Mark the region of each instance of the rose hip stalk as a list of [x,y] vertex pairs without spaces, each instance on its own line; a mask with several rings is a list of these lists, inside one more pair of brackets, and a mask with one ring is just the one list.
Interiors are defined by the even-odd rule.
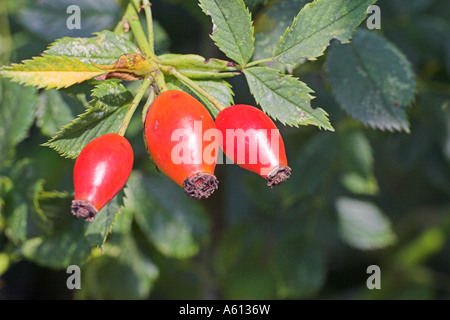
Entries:
[[218,181],[214,174],[217,154],[211,156],[212,152],[208,154],[207,150],[218,150],[219,141],[204,141],[205,132],[216,129],[214,121],[209,113],[200,102],[185,92],[176,90],[169,90],[161,93],[151,105],[145,119],[144,131],[146,146],[153,160],[159,169],[182,188],[189,197],[196,199],[209,197],[218,187]]
[[132,148],[128,140],[118,134],[110,133],[101,136],[93,140],[86,145],[79,155],[76,161],[73,175],[75,194],[75,198],[72,202],[71,210],[74,215],[87,221],[92,221],[95,217],[98,211],[106,205],[124,186],[131,172],[134,159]]
[[272,120],[262,111],[252,106],[246,105],[235,105],[222,110],[218,115],[215,122],[223,137],[222,146],[225,154],[235,163],[243,168],[258,174],[267,180],[267,184],[270,188],[283,182],[289,178],[292,170],[288,167],[283,140],[277,128]]

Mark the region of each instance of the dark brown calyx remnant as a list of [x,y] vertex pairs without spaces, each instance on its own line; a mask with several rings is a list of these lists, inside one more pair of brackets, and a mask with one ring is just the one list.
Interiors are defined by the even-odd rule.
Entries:
[[284,165],[280,165],[276,167],[267,175],[267,186],[271,188],[280,184],[288,179],[291,175],[291,168],[287,166]]
[[72,214],[79,218],[83,219],[86,221],[92,221],[95,217],[98,211],[92,204],[87,201],[83,200],[74,200],[72,201],[71,210]]
[[218,187],[219,180],[213,175],[208,173],[198,173],[194,175],[185,179],[183,184],[184,188],[185,194],[191,198],[195,199],[208,198]]

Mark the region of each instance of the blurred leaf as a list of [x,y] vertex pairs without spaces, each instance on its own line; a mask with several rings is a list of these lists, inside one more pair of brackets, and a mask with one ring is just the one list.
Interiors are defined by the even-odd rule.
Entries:
[[179,258],[186,258],[191,257],[198,253],[201,243],[205,240],[208,233],[209,225],[208,219],[202,207],[188,199],[180,188],[169,179],[161,177],[146,178],[141,174],[137,173],[133,173],[128,180],[126,189],[125,210],[132,211],[138,224],[149,240],[160,252],[167,256]]
[[[90,256],[92,249],[98,247],[102,247],[108,234],[111,230],[114,220],[123,200],[123,193],[120,193],[96,214],[96,218],[91,222],[86,222],[71,215],[70,210],[70,199],[62,198],[60,194],[53,194],[54,197],[61,200],[65,200],[66,205],[62,206],[54,207],[55,212],[46,212],[46,215],[50,215],[60,220],[65,219],[65,215],[71,217],[63,224],[54,223],[54,228],[48,233],[25,241],[21,247],[21,253],[28,259],[35,262],[40,265],[56,269],[64,269],[71,264],[75,264],[80,266],[86,262]],[[49,201],[52,195],[48,195],[46,200]]]
[[255,7],[259,5],[263,5],[267,4],[269,0],[244,0],[245,5],[249,7]]
[[[158,269],[148,257],[143,255],[131,236],[128,234],[122,234],[118,245],[105,245],[104,254],[93,259],[89,263],[83,271],[81,296],[86,299],[129,300],[143,299],[147,298],[158,276]],[[112,277],[116,280],[111,281]]]
[[8,269],[10,262],[9,256],[6,253],[0,252],[0,276],[2,276]]
[[60,130],[61,127],[72,120],[73,116],[70,108],[65,102],[58,91],[54,90],[43,91],[39,96],[38,105],[36,112],[36,123],[41,130],[42,134],[50,137]]
[[213,32],[211,37],[222,52],[224,52],[228,57],[241,65],[246,64],[250,59],[252,55],[254,47],[254,40],[251,14],[246,7],[243,0],[231,0],[227,1],[209,0],[200,0],[200,5],[205,14],[211,16],[213,27]]
[[94,37],[71,38],[67,37],[56,40],[43,54],[47,55],[64,56],[75,59],[87,64],[91,62],[104,65],[114,63],[122,54],[140,54],[140,50],[131,42],[124,38],[110,31],[104,30],[103,31],[96,33]]
[[247,222],[237,224],[227,229],[221,238],[216,250],[214,264],[215,270],[222,276],[226,278],[227,273],[232,269],[239,268],[245,265],[252,266],[254,265],[255,261],[259,261],[261,256],[263,255],[265,238],[264,235],[264,226],[259,220],[256,227]]
[[315,243],[311,240],[297,237],[285,237],[276,245],[275,254],[273,261],[273,266],[275,270],[277,287],[277,296],[282,299],[296,299],[312,297],[324,284],[325,280],[325,268],[326,270],[325,260],[322,249]]
[[314,98],[311,95],[312,91],[307,85],[296,78],[289,75],[284,75],[275,70],[265,67],[252,67],[244,71],[250,90],[257,102],[267,114],[283,123],[291,126],[308,125],[312,124],[324,129],[334,131],[327,117],[328,115],[322,108],[311,109],[310,101]]
[[448,35],[445,41],[444,45],[445,53],[444,52],[445,65],[447,68],[447,73],[450,77],[450,35]]
[[332,39],[337,39],[342,43],[348,42],[352,36],[356,28],[363,20],[366,16],[368,7],[377,0],[316,0],[313,2],[305,5],[280,40],[275,51],[274,58],[281,62],[294,65],[305,58],[312,60],[322,55]]
[[[49,42],[66,36],[71,37],[87,37],[95,32],[112,27],[119,18],[120,9],[116,1],[112,0],[99,0],[95,1],[83,0],[77,0],[76,2],[69,0],[61,0],[57,1],[49,0],[42,0],[38,1],[26,1],[26,7],[21,9],[19,17],[20,22],[31,32]],[[77,5],[80,9],[80,29],[68,29],[67,25],[67,21],[73,13],[67,13],[67,8],[72,5]]]
[[219,275],[221,280],[220,284],[224,294],[224,299],[273,299],[275,292],[275,285],[274,278],[269,263],[270,259],[269,244],[272,239],[268,237],[267,226],[259,221],[252,223],[243,223],[227,229],[221,239],[214,256],[214,266]]
[[379,190],[377,181],[374,175],[370,174],[367,176],[363,176],[357,173],[353,172],[349,172],[343,174],[341,178],[341,182],[346,189],[355,194],[366,195],[373,195],[377,194]]
[[77,60],[62,56],[45,55],[40,57],[34,57],[33,59],[24,61],[20,64],[13,64],[10,66],[0,67],[0,76],[11,78],[11,80],[27,86],[34,86],[38,88],[45,88],[47,89],[54,88],[58,89],[65,88],[92,78],[105,72],[99,69],[91,64],[83,63]]
[[25,88],[19,85],[0,78],[0,163],[0,167],[4,166],[9,159],[13,156],[13,149],[18,143],[24,139],[33,120],[36,106],[36,90],[33,88]]
[[364,133],[360,130],[342,130],[338,136],[339,150],[341,160],[344,171],[354,172],[366,177],[373,172],[374,160],[372,149],[369,141]]
[[415,92],[415,82],[414,75],[409,62],[395,46],[383,38],[373,33],[360,30],[356,33],[351,44],[332,46],[326,62],[329,78],[334,96],[340,104],[341,108],[364,124],[373,128],[403,131],[409,132],[409,125],[406,113],[407,106],[412,102]]
[[83,148],[87,144],[92,140],[106,133],[117,133],[124,117],[133,98],[132,94],[121,84],[115,81],[105,81],[93,90],[92,94],[93,98],[91,106],[86,112],[64,127],[52,138],[43,145],[50,147],[55,150],[63,156],[71,158],[76,158]]
[[376,179],[374,175],[374,159],[372,149],[369,141],[361,130],[354,130],[353,129],[340,131],[339,140],[339,155],[342,167],[342,171],[341,182],[348,190],[356,194],[364,194],[373,195],[378,192],[378,187]]
[[391,6],[396,10],[402,13],[416,13],[424,10],[431,5],[434,0],[392,0],[386,2],[386,5]]
[[395,258],[395,262],[400,266],[404,268],[410,267],[414,265],[422,263],[431,256],[437,253],[444,246],[447,239],[448,238],[444,231],[437,227],[432,227],[425,230],[412,241],[398,251]]
[[153,19],[154,42],[155,50],[154,48],[155,52],[156,55],[160,55],[169,51],[170,45],[170,41],[169,36],[159,22]]
[[[53,229],[60,228],[64,228],[64,224],[69,224],[73,221],[73,217],[69,214],[65,214],[69,209],[74,196],[73,193],[57,191],[43,191],[39,193],[37,198],[38,204],[44,215],[47,217],[48,223],[50,223]],[[61,213],[63,208],[65,213],[63,214]]]
[[16,245],[29,238],[41,233],[46,229],[47,222],[40,209],[37,203],[37,197],[43,188],[43,181],[37,178],[37,174],[30,160],[26,159],[22,159],[21,161],[16,163],[12,169],[9,175],[12,185],[11,189],[5,194],[4,212],[6,228],[5,233]]
[[274,299],[275,287],[274,278],[268,265],[256,264],[252,266],[245,265],[237,270],[232,270],[227,276],[225,287],[223,290],[225,300],[267,300]]
[[365,250],[381,249],[396,243],[397,239],[391,228],[391,224],[389,220],[376,206],[371,203],[343,197],[337,199],[336,206],[339,222],[340,233],[343,241],[355,248]]
[[285,1],[276,2],[271,6],[268,7],[255,21],[255,50],[253,56],[253,60],[258,60],[273,56],[281,37],[292,22],[294,18],[305,4],[312,1],[310,0],[283,0]]
[[317,134],[310,139],[294,157],[290,164],[292,171],[292,177],[282,184],[283,190],[290,202],[306,196],[313,195],[324,181],[331,171],[333,162],[337,152],[335,135],[328,133],[323,134]]

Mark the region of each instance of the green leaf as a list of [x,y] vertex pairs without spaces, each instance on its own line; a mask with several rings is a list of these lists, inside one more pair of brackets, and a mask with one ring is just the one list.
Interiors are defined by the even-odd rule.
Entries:
[[285,0],[275,3],[260,14],[255,21],[255,48],[253,56],[253,60],[258,60],[273,56],[276,48],[279,42],[280,38],[291,24],[293,19],[304,5],[311,1],[305,0]]
[[355,194],[366,195],[374,195],[378,193],[379,189],[376,177],[372,174],[365,176],[360,175],[354,172],[348,172],[343,174],[341,178],[341,182],[344,187],[351,192]]
[[333,162],[338,151],[336,138],[334,134],[328,133],[324,133],[316,135],[309,139],[306,143],[293,158],[290,164],[293,173],[289,180],[283,183],[283,190],[289,202],[305,197],[314,195],[317,190],[329,175],[331,171]]
[[92,91],[93,99],[89,109],[68,125],[62,128],[54,137],[44,144],[45,145],[55,150],[65,157],[76,158],[83,148],[92,140],[106,133],[117,133],[124,117],[133,98],[132,94],[121,84],[115,81],[108,81],[102,83]]
[[[41,0],[39,1],[25,1],[25,7],[20,9],[19,21],[31,32],[48,42],[67,36],[74,37],[88,37],[94,32],[106,29],[110,29],[119,18],[120,8],[115,0],[98,0],[94,2],[89,0],[67,1]],[[68,29],[67,24],[74,21],[72,19],[76,17],[73,12],[66,13],[69,5],[77,5],[80,10],[80,28]]]
[[397,48],[382,37],[366,31],[358,31],[354,37],[351,44],[332,46],[326,62],[327,71],[333,94],[343,110],[366,125],[383,130],[400,130],[410,131],[406,113],[407,106],[412,102],[415,92],[415,84],[414,75],[409,61]]
[[350,191],[356,194],[375,195],[378,191],[378,186],[374,171],[374,158],[372,148],[366,135],[361,130],[355,129],[342,129],[338,137],[339,149],[339,156],[342,168],[341,183]]
[[278,242],[275,251],[275,255],[273,259],[273,263],[275,271],[277,287],[277,296],[282,299],[296,299],[312,297],[323,285],[325,281],[325,269],[326,271],[325,258],[322,249],[314,241],[297,236],[295,237],[285,237]]
[[36,122],[37,126],[41,129],[42,134],[50,137],[54,135],[65,124],[71,121],[73,117],[70,107],[66,103],[59,92],[55,90],[49,90],[41,93],[38,100],[38,106],[36,112]]
[[4,201],[5,233],[12,242],[17,244],[42,232],[47,228],[47,220],[39,208],[37,201],[37,197],[43,188],[43,181],[37,177],[36,171],[29,159],[24,159],[14,165],[8,177],[11,179],[12,187],[5,195]]
[[0,79],[0,163],[0,167],[4,166],[8,160],[12,159],[14,148],[15,146],[26,137],[27,132],[33,121],[37,97],[35,88],[24,88],[18,84],[12,83],[5,79]]
[[387,247],[396,243],[397,238],[392,230],[390,221],[380,210],[380,209],[371,203],[353,199],[342,197],[337,200],[336,205],[339,221],[339,229],[342,240],[349,245],[355,248],[363,250],[373,250]]
[[71,38],[67,37],[56,40],[43,54],[47,55],[64,56],[75,59],[87,64],[91,62],[104,65],[111,64],[120,58],[120,56],[124,54],[141,54],[140,50],[131,42],[125,38],[118,35],[110,31],[104,30],[105,31],[98,32],[95,37]]
[[[224,80],[192,80],[199,85],[208,92],[215,98],[223,105],[227,107],[234,104],[233,92],[229,83]],[[210,112],[215,118],[219,112],[217,108],[206,98],[202,95],[194,88],[185,83],[180,82],[179,80],[173,77],[166,77],[167,84],[170,89],[179,90],[185,91],[198,99]]]
[[158,57],[160,64],[174,67],[184,75],[192,79],[217,79],[231,77],[238,74],[237,72],[226,72],[232,63],[224,60],[214,59],[206,59],[202,56],[191,54],[182,55],[180,54],[165,54]]
[[254,45],[253,29],[251,15],[242,0],[230,0],[226,1],[212,0],[200,0],[200,5],[203,11],[211,17],[213,25],[213,32],[211,37],[222,52],[224,52],[228,57],[241,65],[245,65],[249,61],[252,56]]
[[441,251],[444,246],[445,246],[448,239],[448,232],[438,227],[428,227],[405,246],[396,252],[394,259],[395,262],[400,268],[405,269],[411,268],[412,266],[424,263],[434,255]]
[[245,223],[237,224],[224,230],[224,234],[221,237],[214,254],[214,271],[218,273],[223,281],[221,287],[224,295],[224,299],[273,299],[275,291],[275,284],[269,261],[271,257],[268,253],[267,248],[271,245],[267,236],[268,232],[267,227],[261,220],[257,220],[249,225]]
[[182,258],[186,258],[191,257],[198,253],[201,244],[205,239],[208,233],[209,225],[209,221],[201,207],[195,203],[191,201],[184,195],[183,190],[167,178],[159,177],[145,178],[142,174],[134,173],[129,178],[125,192],[126,196],[125,203],[125,209],[133,212],[137,222],[152,244],[163,254],[171,257]]
[[11,80],[29,86],[29,85],[47,89],[54,88],[58,89],[65,88],[92,78],[105,73],[91,64],[84,63],[78,60],[62,56],[45,55],[40,57],[36,57],[30,60],[26,60],[19,64],[15,64],[0,68],[0,76],[11,78]]
[[304,6],[291,25],[280,40],[274,54],[274,59],[281,62],[294,65],[298,63],[303,59],[307,59],[312,60],[322,55],[332,39],[337,39],[341,42],[348,42],[352,36],[356,28],[366,16],[368,7],[377,1],[374,0],[317,0]]
[[310,101],[314,98],[311,96],[312,90],[307,85],[296,78],[289,75],[284,75],[275,70],[264,67],[252,67],[254,68],[245,69],[244,73],[248,82],[251,91],[257,102],[267,114],[283,123],[291,126],[308,125],[314,125],[329,130],[334,131],[327,117],[328,115],[322,108],[311,109]]
[[[123,234],[113,245],[105,244],[104,253],[96,258],[91,260],[84,270],[84,277],[82,277],[82,293],[83,299],[113,299],[130,300],[143,299],[147,298],[159,274],[158,269],[148,256],[143,254],[130,234]],[[111,277],[115,277],[118,281],[111,281]]]
[[96,218],[91,222],[84,221],[73,216],[70,212],[70,208],[71,198],[65,197],[58,193],[46,196],[46,201],[51,202],[53,198],[63,205],[53,207],[54,212],[48,212],[44,213],[52,220],[53,227],[51,231],[43,235],[32,238],[24,242],[20,249],[22,254],[28,259],[44,266],[57,269],[65,269],[69,265],[74,264],[81,265],[85,263],[89,258],[93,249],[103,245],[107,236],[111,230],[112,225],[124,198],[122,192],[115,197],[103,208],[98,212]]

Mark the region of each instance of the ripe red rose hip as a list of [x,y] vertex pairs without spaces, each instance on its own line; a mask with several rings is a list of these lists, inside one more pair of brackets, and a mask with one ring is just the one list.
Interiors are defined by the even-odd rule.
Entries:
[[131,172],[134,159],[132,148],[128,140],[118,134],[110,133],[101,136],[93,140],[86,145],[79,155],[75,163],[73,177],[75,193],[75,198],[72,202],[72,214],[87,221],[92,221],[95,217],[98,211],[106,205],[124,186]]
[[223,137],[222,148],[227,156],[235,163],[243,168],[258,174],[267,180],[267,186],[272,187],[278,185],[290,177],[292,170],[288,167],[283,140],[277,128],[272,120],[262,111],[252,106],[240,104],[228,107],[220,112],[215,121],[217,129],[219,129]]
[[145,140],[148,151],[154,162],[160,170],[181,187],[189,197],[196,199],[209,197],[218,187],[218,181],[214,174],[218,151],[208,152],[212,150],[218,150],[219,142],[213,139],[212,143],[205,138],[205,132],[216,131],[214,120],[202,104],[190,95],[182,91],[174,90],[168,90],[160,94],[151,105],[146,116],[144,127]]

